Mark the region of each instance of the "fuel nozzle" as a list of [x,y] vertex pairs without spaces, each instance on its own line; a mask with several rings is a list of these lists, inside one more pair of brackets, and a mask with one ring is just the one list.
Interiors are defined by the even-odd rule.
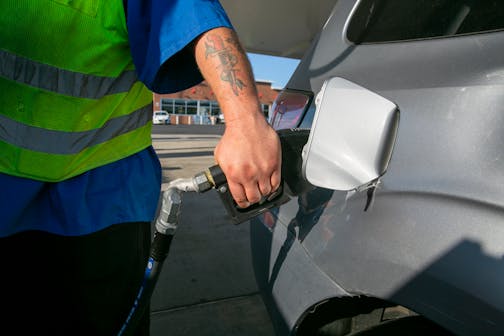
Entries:
[[238,207],[231,194],[227,184],[227,179],[219,165],[215,165],[198,174],[194,178],[198,187],[198,192],[204,192],[214,188],[216,189],[230,217],[231,221],[235,224],[240,224],[253,217],[254,217],[272,207],[285,203],[289,198],[283,193],[283,185],[282,183],[278,190],[267,197],[265,197],[258,203],[252,205],[247,208],[242,208]]

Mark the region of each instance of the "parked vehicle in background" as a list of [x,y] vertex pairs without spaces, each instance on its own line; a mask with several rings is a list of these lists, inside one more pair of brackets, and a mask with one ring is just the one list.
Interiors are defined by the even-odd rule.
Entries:
[[170,124],[170,118],[169,114],[165,111],[154,111],[153,114],[153,124]]
[[[273,106],[272,125],[281,133],[300,138],[299,146],[284,147],[283,174],[289,201],[252,219],[251,227],[252,255],[257,281],[278,335],[504,335],[504,5],[503,1],[448,0],[428,1],[377,0],[339,0],[331,15]],[[330,173],[345,164],[358,171],[362,161],[353,154],[364,152],[359,147],[376,128],[371,120],[353,124],[352,113],[360,113],[368,97],[396,105],[391,122],[393,133],[374,148],[382,157],[376,166],[382,175],[370,183],[348,190],[333,188]],[[320,146],[344,148],[346,156],[337,158],[320,156],[318,160],[323,167],[304,167],[301,151],[311,135],[321,106],[328,101],[320,91],[342,95],[324,108],[344,121],[326,125],[329,130]],[[364,111],[372,119],[377,105],[369,104]],[[357,141],[346,143],[342,133]],[[311,174],[314,184],[305,180],[307,172]],[[318,168],[329,173],[316,176]]]
[[224,123],[225,123],[224,115],[222,113],[218,115],[217,118],[217,123],[223,124]]

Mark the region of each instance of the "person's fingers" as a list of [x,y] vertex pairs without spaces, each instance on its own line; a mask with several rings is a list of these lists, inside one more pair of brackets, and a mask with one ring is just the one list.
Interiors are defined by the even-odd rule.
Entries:
[[279,170],[275,170],[271,176],[270,180],[271,186],[271,192],[275,192],[280,186],[281,180],[281,171]]
[[248,200],[246,195],[245,190],[241,184],[233,183],[232,183],[228,181],[228,184],[229,190],[233,198],[237,204],[239,208],[246,208],[250,206],[251,204]]
[[268,196],[273,190],[272,191],[272,186],[270,180],[272,180],[268,177],[266,178],[265,178],[260,181],[259,181],[258,185],[261,196]]
[[250,204],[254,204],[259,202],[261,200],[262,196],[262,195],[257,182],[254,180],[250,180],[250,181],[243,185],[247,199],[247,200]]

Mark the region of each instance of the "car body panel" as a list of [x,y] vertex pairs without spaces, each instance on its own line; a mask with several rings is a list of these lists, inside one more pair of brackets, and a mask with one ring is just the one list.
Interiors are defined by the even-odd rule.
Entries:
[[[287,88],[318,93],[324,81],[332,77],[341,77],[371,90],[395,103],[402,112],[394,151],[387,171],[374,191],[348,192],[329,191],[319,188],[293,198],[289,203],[254,220],[272,228],[271,251],[279,250],[285,243],[282,227],[286,227],[295,237],[290,250],[303,249],[318,271],[317,276],[350,295],[365,295],[385,299],[411,309],[459,335],[504,335],[504,181],[504,31],[434,39],[364,45],[353,45],[346,40],[343,32],[356,1],[342,0],[336,4],[331,17],[288,83]],[[293,332],[301,315],[287,308],[295,303],[293,297],[308,306],[317,304],[316,298],[327,297],[327,292],[313,293],[318,288],[307,285],[294,291],[288,291],[293,281],[303,282],[307,276],[313,283],[313,274],[305,274],[294,279],[272,278],[269,270],[272,304],[288,326],[279,334]],[[288,252],[281,261],[274,253],[269,265],[281,264],[280,269],[296,267]],[[252,235],[252,246],[265,238]],[[257,271],[265,270],[256,264]]]
[[[269,269],[265,269],[261,272],[256,272],[258,285],[264,293],[269,293],[265,297],[269,306],[275,328],[279,334],[287,334],[295,325],[299,317],[315,302],[321,302],[336,295],[341,297],[350,296],[318,268],[317,264],[312,260],[310,256],[287,226],[280,225],[275,228],[273,237],[268,229],[256,222],[251,225],[251,234],[257,238],[261,236],[261,244],[254,244],[252,248],[256,267],[264,267],[269,265]],[[263,219],[270,214],[258,216]],[[277,306],[274,301],[283,303]],[[289,202],[290,207],[296,202]]]

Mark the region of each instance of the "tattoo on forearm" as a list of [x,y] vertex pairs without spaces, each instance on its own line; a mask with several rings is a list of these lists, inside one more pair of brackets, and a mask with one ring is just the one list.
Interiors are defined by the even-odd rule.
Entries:
[[[224,41],[221,36],[210,34],[212,35],[207,35],[205,44],[206,48],[205,57],[217,57],[220,62],[221,73],[220,75],[220,79],[229,83],[234,94],[238,96],[240,91],[246,86],[240,78],[238,78],[240,71],[235,67],[238,62],[238,58],[231,47],[225,45]],[[225,40],[229,44],[234,45],[237,50],[241,50],[238,41],[232,38],[229,38]]]
[[226,42],[229,44],[233,45],[238,52],[244,53],[244,51],[241,45],[238,41],[238,40],[232,37],[228,37],[227,39],[226,37]]

